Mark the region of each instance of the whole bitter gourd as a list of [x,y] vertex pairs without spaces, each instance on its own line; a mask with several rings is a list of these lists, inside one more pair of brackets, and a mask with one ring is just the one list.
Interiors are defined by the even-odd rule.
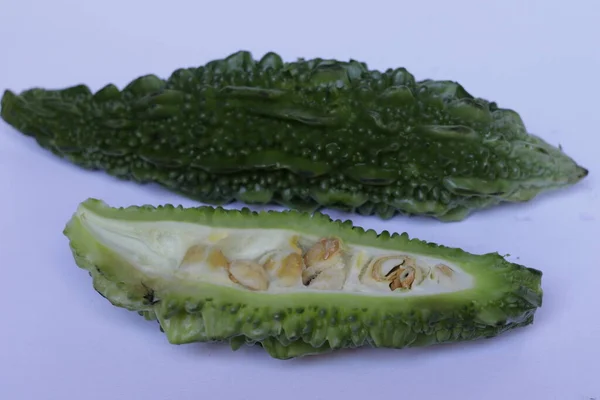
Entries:
[[94,289],[114,305],[136,312],[150,320],[157,320],[170,343],[228,342],[234,350],[245,344],[261,345],[272,357],[285,359],[362,346],[401,348],[494,337],[506,331],[531,324],[536,310],[542,303],[541,272],[508,261],[496,253],[478,255],[414,239],[403,234],[366,230],[347,221],[335,220],[319,212],[313,214],[296,210],[274,211],[227,210],[220,207],[133,206],[125,208],[110,207],[101,200],[89,199],[81,203],[64,229],[77,264],[92,275]]
[[249,52],[241,51],[199,67],[177,69],[166,81],[154,75],[141,76],[121,90],[110,84],[93,94],[84,84],[59,90],[33,88],[18,94],[6,89],[1,101],[1,118],[21,132],[34,137],[41,146],[82,167],[103,170],[122,179],[156,183],[209,205],[223,205],[237,200],[249,204],[278,204],[305,211],[329,208],[389,218],[396,214],[427,215],[446,221],[462,220],[474,210],[489,207],[504,201],[526,201],[547,190],[568,186],[580,181],[588,172],[560,150],[528,132],[518,113],[472,95],[453,81],[417,80],[404,67],[383,71],[369,70],[365,62],[318,59],[284,62],[275,52],[254,60]]

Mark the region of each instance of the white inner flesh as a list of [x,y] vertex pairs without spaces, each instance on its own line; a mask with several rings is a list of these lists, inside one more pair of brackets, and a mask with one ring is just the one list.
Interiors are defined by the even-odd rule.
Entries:
[[[114,250],[127,261],[146,274],[168,278],[174,277],[263,292],[322,291],[347,292],[401,296],[455,292],[473,287],[474,279],[457,265],[419,254],[382,249],[343,242],[334,237],[300,236],[292,229],[238,229],[218,228],[174,221],[148,222],[121,221],[101,217],[81,207],[78,214],[85,227],[103,244]],[[392,268],[396,271],[388,277],[384,277]]]

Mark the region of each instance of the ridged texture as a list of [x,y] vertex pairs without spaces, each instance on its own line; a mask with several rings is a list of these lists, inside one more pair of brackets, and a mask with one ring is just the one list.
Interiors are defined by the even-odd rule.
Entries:
[[[158,320],[170,343],[179,344],[195,342],[229,342],[234,350],[246,343],[261,345],[274,358],[285,359],[361,346],[401,348],[494,337],[506,331],[531,324],[536,310],[542,304],[541,271],[505,261],[498,253],[475,255],[461,250],[409,238],[407,234],[378,233],[352,225],[350,221],[332,220],[324,214],[311,214],[295,211],[273,212],[252,212],[248,210],[225,210],[219,207],[182,208],[173,206],[112,208],[98,200],[89,199],[82,204],[65,228],[76,263],[92,275],[94,288],[114,305],[138,312],[149,320]],[[468,269],[478,280],[475,288],[452,293],[403,297],[324,292],[264,293],[187,281],[162,281],[146,276],[118,255],[116,251],[101,244],[85,226],[82,210],[108,219],[133,222],[166,220],[232,228],[293,229],[300,234],[340,237],[344,242],[421,254],[443,259]]]
[[84,168],[99,169],[123,179],[158,183],[172,190],[211,205],[240,201],[249,204],[275,203],[302,210],[315,210],[326,207],[391,219],[396,213],[427,215],[446,221],[461,221],[473,211],[507,201],[527,201],[543,191],[573,185],[589,173],[560,150],[528,133],[518,113],[469,94],[460,84],[450,81],[417,80],[403,67],[380,72],[368,69],[364,62],[315,59],[285,63],[275,52],[255,61],[249,52],[242,51],[196,68],[177,69],[166,81],[154,75],[139,77],[122,90],[109,84],[94,94],[84,85],[58,90],[34,88],[17,95],[8,89],[3,95],[1,117],[20,132],[34,137],[42,147]]

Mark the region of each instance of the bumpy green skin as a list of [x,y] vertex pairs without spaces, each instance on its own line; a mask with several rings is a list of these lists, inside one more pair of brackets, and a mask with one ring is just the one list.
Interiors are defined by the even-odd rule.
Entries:
[[174,206],[113,208],[98,200],[90,199],[82,203],[80,207],[103,217],[125,221],[183,221],[232,228],[284,228],[321,236],[337,236],[344,242],[419,253],[440,258],[459,265],[475,275],[478,282],[474,288],[453,293],[403,297],[389,296],[377,297],[348,293],[317,292],[277,294],[251,291],[182,280],[156,280],[144,275],[112,250],[102,245],[86,228],[76,212],[65,228],[76,263],[93,277],[93,287],[114,305],[138,312],[149,320],[158,320],[170,343],[181,344],[196,342],[229,342],[234,350],[246,343],[261,345],[273,358],[286,359],[363,346],[403,348],[494,337],[506,331],[531,324],[536,310],[542,304],[541,271],[509,262],[496,253],[474,255],[461,250],[409,238],[407,234],[376,233],[353,225],[351,221],[332,220],[322,213],[310,214],[294,210],[279,212],[272,211],[252,212],[246,208],[241,210],[225,210],[219,207],[182,208]]
[[325,207],[390,219],[394,214],[427,215],[446,221],[461,221],[473,211],[503,202],[528,201],[543,191],[573,185],[589,173],[560,150],[527,132],[519,114],[469,94],[460,84],[450,81],[417,80],[404,67],[375,72],[362,62],[315,59],[286,63],[272,52],[255,61],[249,52],[241,51],[203,66],[176,70],[166,81],[152,74],[136,79],[121,91],[110,83],[94,94],[84,85],[58,90],[34,88],[17,94],[7,89],[1,101],[1,117],[20,132],[35,137],[41,146],[84,168],[99,169],[122,179],[157,183],[186,196],[214,206],[239,201],[248,204],[279,204],[302,210],[317,210]]

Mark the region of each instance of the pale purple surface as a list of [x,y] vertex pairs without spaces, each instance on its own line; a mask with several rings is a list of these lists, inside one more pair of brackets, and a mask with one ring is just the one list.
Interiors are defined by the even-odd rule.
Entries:
[[378,68],[405,66],[418,78],[456,79],[472,93],[518,111],[529,129],[562,148],[591,171],[587,179],[575,188],[545,196],[528,204],[503,207],[476,215],[458,224],[442,224],[431,220],[398,218],[384,223],[373,218],[353,218],[357,224],[377,230],[406,231],[413,236],[479,253],[497,251],[522,264],[543,270],[544,304],[533,325],[493,340],[418,350],[358,350],[293,361],[271,360],[262,350],[245,348],[234,353],[225,345],[170,346],[156,324],[111,305],[92,289],[89,275],[75,266],[62,230],[78,203],[88,197],[100,197],[112,205],[179,203],[192,206],[196,203],[156,188],[117,181],[102,173],[85,172],[53,156],[0,122],[0,230],[2,324],[0,330],[0,400],[108,399],[181,400],[194,399],[364,399],[368,398],[486,400],[587,400],[600,397],[599,359],[600,306],[598,241],[600,237],[599,158],[600,28],[596,25],[600,10],[598,1],[484,1],[341,2],[302,1],[294,4],[277,1],[202,3],[190,1],[101,1],[0,1],[0,34],[1,40],[0,89],[21,90],[32,86],[61,87],[83,82],[96,90],[109,81],[121,86],[141,74],[152,73],[167,77],[177,67],[198,65],[241,49],[251,50],[257,58],[272,49],[288,60],[301,57],[355,58]]

